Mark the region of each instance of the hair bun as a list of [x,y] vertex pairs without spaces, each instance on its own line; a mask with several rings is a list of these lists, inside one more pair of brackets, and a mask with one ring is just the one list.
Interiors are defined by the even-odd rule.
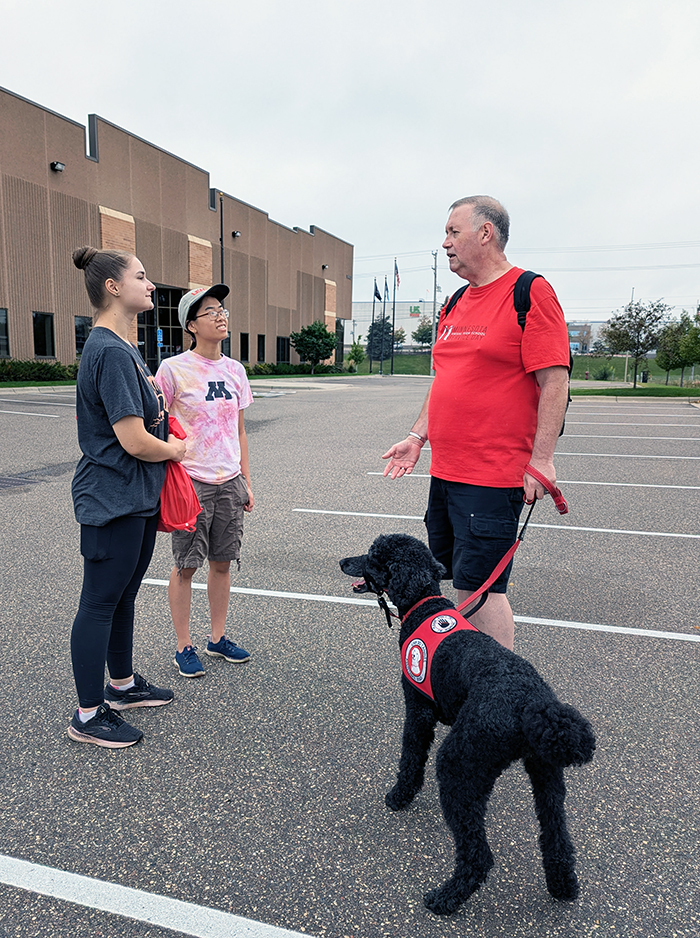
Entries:
[[78,269],[84,270],[93,258],[98,252],[95,248],[88,246],[84,246],[75,250],[72,255],[73,262]]

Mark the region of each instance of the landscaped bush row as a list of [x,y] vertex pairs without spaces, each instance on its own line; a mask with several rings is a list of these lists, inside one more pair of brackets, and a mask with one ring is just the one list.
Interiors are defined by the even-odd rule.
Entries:
[[[303,364],[281,364],[259,363],[253,366],[245,365],[246,372],[250,376],[256,376],[307,375],[311,375],[311,365],[307,363]],[[314,371],[314,376],[326,374],[340,374],[344,373],[344,369],[342,365],[326,365],[318,364]]]
[[51,361],[0,359],[0,382],[31,381],[56,381],[75,380],[78,370],[78,363],[63,365],[57,362]]

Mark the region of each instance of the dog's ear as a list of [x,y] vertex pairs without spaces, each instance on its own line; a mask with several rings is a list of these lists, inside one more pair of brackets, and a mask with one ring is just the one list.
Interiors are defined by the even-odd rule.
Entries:
[[367,561],[367,554],[363,555],[341,559],[339,562],[341,569],[344,573],[350,576],[364,576],[365,569]]
[[386,587],[388,593],[395,603],[414,599],[416,595],[425,594],[430,588],[439,591],[439,582],[446,572],[445,567],[437,561],[424,543],[409,535],[390,535],[383,538],[381,552],[386,569],[389,575]]

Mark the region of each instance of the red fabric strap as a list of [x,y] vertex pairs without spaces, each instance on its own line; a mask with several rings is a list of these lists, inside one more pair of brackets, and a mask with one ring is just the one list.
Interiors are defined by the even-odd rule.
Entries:
[[541,473],[529,464],[525,468],[525,472],[530,475],[543,485],[546,490],[552,497],[557,511],[562,515],[568,513],[568,506],[559,488],[554,485]]

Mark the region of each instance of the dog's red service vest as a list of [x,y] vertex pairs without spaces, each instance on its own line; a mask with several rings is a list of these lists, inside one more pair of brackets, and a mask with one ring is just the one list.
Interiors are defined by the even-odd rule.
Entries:
[[429,698],[434,701],[430,675],[432,659],[437,647],[446,636],[460,630],[479,631],[456,610],[450,609],[438,613],[423,621],[401,648],[403,674],[414,687]]

